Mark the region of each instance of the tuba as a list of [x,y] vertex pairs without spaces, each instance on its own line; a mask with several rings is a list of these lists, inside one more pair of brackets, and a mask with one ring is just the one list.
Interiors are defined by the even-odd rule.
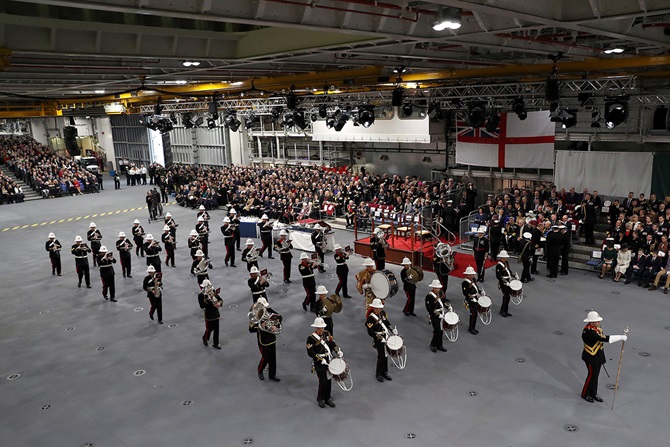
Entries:
[[196,275],[200,275],[205,274],[208,272],[208,268],[210,267],[210,260],[207,258],[203,257],[203,258],[198,264],[194,270],[196,274]]
[[450,272],[454,270],[454,254],[452,250],[450,245],[445,243],[439,243],[435,248],[435,256],[441,259]]
[[246,262],[256,262],[258,259],[259,255],[259,251],[255,247],[251,249],[250,249],[246,257]]
[[275,312],[269,312],[263,304],[256,302],[251,307],[248,313],[249,323],[252,326],[257,326],[259,330],[276,335],[280,333],[282,328],[281,324],[282,318],[280,314]]

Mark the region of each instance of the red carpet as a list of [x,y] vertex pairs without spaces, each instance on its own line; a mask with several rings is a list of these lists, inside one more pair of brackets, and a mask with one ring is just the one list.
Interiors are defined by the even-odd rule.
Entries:
[[[465,253],[455,253],[454,271],[451,272],[450,276],[453,277],[463,278],[466,276],[462,274],[469,265],[476,269],[475,259],[473,255]],[[496,262],[489,258],[485,262],[485,268],[487,269],[496,265]]]

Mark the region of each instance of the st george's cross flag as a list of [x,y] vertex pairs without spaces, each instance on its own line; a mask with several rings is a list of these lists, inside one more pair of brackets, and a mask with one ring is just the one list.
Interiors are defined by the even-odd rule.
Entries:
[[485,127],[475,128],[468,127],[464,120],[458,119],[457,126],[456,163],[464,165],[481,166],[501,168],[517,168],[554,169],[554,159],[555,123],[550,121],[549,111],[528,112],[526,120],[521,121],[514,113],[501,112],[499,127],[493,132],[488,132]]

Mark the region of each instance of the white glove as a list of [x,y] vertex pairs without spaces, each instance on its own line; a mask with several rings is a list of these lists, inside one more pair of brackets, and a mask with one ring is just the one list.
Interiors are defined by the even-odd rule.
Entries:
[[325,361],[327,360],[322,359],[321,362],[322,365],[326,366],[329,364]]
[[412,275],[408,275],[407,278],[409,280],[413,279],[413,276]]
[[341,358],[343,357],[343,352],[341,349],[338,353],[338,357]]
[[610,335],[609,338],[609,343],[611,344],[620,341],[626,341],[627,339],[627,335]]
[[369,284],[363,284],[362,287],[362,289],[367,289],[371,288],[371,285]]
[[395,335],[398,335],[398,331],[397,328],[394,328],[392,332],[394,336]]

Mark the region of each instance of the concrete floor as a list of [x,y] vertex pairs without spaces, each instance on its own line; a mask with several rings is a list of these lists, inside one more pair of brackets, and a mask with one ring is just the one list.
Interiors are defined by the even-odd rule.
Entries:
[[[374,377],[375,353],[365,330],[363,300],[355,291],[353,275],[360,270],[362,258],[352,258],[349,284],[354,296],[335,317],[335,334],[352,371],[354,389],[346,394],[332,384],[337,408],[320,409],[315,402],[317,383],[304,347],[313,317],[299,307],[304,295],[296,267],[292,274],[294,284],[273,286],[268,294],[271,305],[284,316],[284,329],[278,341],[278,374],[282,383],[257,380],[256,371],[259,356],[254,335],[247,333],[247,312],[251,303],[245,267],[224,268],[222,237],[218,229],[224,212],[213,210],[210,254],[215,268],[209,273],[216,288],[222,286],[221,352],[201,345],[204,323],[196,298],[197,282],[188,272],[191,262],[184,242],[195,221],[195,211],[168,205],[179,226],[176,269],[165,269],[164,326],[148,320],[149,303],[140,286],[147,266],[133,256],[133,279],[123,279],[116,264],[117,304],[102,300],[98,269],[91,268],[93,289],[78,289],[73,257],[68,250],[76,234],[85,235],[90,220],[96,221],[107,245],[112,247],[119,230],[129,234],[133,219],[139,217],[147,231],[159,236],[163,224],[146,222],[147,210],[122,211],[144,205],[145,187],[125,188],[119,191],[107,190],[98,195],[57,199],[0,207],[0,236],[0,415],[0,446],[230,446],[248,444],[267,446],[474,446],[668,446],[669,394],[664,385],[670,361],[669,296],[577,271],[553,281],[541,275],[525,287],[526,298],[507,320],[498,315],[500,296],[491,271],[484,286],[494,300],[492,325],[478,324],[479,336],[467,334],[466,311],[461,307],[460,281],[452,278],[448,292],[461,318],[459,340],[445,344],[449,353],[429,352],[430,331],[423,302],[432,274],[418,286],[417,317],[402,316],[403,291],[388,300],[387,311],[408,345],[408,366],[401,371],[391,367],[392,382],[378,383]],[[602,371],[599,392],[606,402],[590,404],[578,397],[586,371],[580,357],[582,320],[590,307],[600,311],[606,333],[620,333],[626,325],[630,328],[614,411],[609,410],[614,394],[606,385],[614,383],[621,344],[606,345],[610,379]],[[43,242],[52,230],[63,244],[64,276],[53,278]],[[316,278],[332,292],[337,282],[333,267]],[[259,261],[281,279],[279,258]],[[352,233],[336,231],[335,240],[343,246],[352,242]]]

